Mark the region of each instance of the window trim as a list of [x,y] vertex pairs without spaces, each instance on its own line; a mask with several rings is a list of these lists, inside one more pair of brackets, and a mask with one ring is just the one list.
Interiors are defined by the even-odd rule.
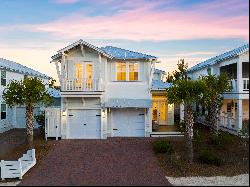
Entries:
[[[140,67],[139,62],[135,61],[131,62],[127,61],[126,62],[118,61],[116,62],[115,63],[115,73],[114,71],[115,75],[115,81],[112,82],[143,82],[139,80],[140,74]],[[117,63],[125,63],[126,65],[126,80],[117,80],[117,72],[118,74],[117,67]],[[138,65],[138,80],[129,80],[130,69],[129,68],[130,63],[137,63]]]

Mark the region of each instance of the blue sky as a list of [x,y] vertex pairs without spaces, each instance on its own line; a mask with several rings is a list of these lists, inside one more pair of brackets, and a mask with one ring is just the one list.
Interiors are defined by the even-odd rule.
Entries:
[[183,58],[192,66],[201,61],[249,42],[249,0],[148,0],[35,0],[0,0],[0,57],[16,61],[32,68],[40,71],[56,78],[55,66],[49,64],[50,58],[58,50],[71,43],[80,39],[80,38],[98,46],[111,45],[154,55],[159,57],[162,63],[157,65],[160,68],[167,71],[175,70],[178,59]]

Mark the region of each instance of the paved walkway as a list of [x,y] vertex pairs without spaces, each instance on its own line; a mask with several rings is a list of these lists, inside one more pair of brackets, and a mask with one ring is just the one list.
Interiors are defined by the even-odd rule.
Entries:
[[129,185],[152,185],[156,186],[161,185],[170,185],[170,184],[165,177],[152,150],[151,139],[145,138],[111,138],[107,140],[69,140],[53,141],[49,143],[55,144],[49,154],[43,158],[40,162],[25,175],[20,185],[110,185],[114,186]]

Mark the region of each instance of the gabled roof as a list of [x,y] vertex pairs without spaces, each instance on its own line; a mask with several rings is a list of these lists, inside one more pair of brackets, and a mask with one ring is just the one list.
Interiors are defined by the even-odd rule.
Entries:
[[91,44],[80,39],[80,40],[56,52],[59,52],[51,57],[53,60],[58,58],[62,56],[62,53],[79,45],[85,45],[95,50],[105,56],[111,59],[125,59],[123,60],[130,59],[156,59],[157,57],[149,55],[124,49],[118,48],[119,47],[108,46],[99,48]]
[[243,53],[247,51],[249,51],[249,46],[250,45],[246,44],[242,46],[232,50],[224,53],[222,54],[209,59],[194,66],[189,69],[188,68],[188,72],[196,71],[201,69],[205,67],[213,65],[217,63],[225,60],[228,59],[238,56]]
[[0,59],[0,69],[5,69],[11,71],[16,72],[27,75],[35,76],[43,78],[49,79],[50,77],[37,71],[20,64],[12,61],[1,58]]
[[166,90],[166,89],[171,87],[173,85],[171,83],[160,81],[162,80],[152,80],[151,90]]
[[55,97],[56,98],[60,98],[61,97],[60,90],[59,90],[52,88],[50,88],[46,89],[48,90],[49,95]]
[[128,50],[116,47],[111,46],[107,46],[105,47],[101,47],[101,51],[102,50],[106,53],[112,56],[114,57],[112,58],[119,59],[156,59],[157,57],[141,53]]

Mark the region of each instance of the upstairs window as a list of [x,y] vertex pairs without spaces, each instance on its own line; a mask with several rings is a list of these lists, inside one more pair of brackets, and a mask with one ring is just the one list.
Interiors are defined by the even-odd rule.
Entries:
[[120,63],[116,63],[116,75],[117,73],[116,78],[117,76],[117,81],[126,81],[126,62],[118,62]]
[[1,119],[6,119],[6,104],[1,104]]
[[129,81],[138,81],[138,63],[129,63]]
[[6,71],[5,70],[1,70],[1,84],[2,86],[6,86]]

